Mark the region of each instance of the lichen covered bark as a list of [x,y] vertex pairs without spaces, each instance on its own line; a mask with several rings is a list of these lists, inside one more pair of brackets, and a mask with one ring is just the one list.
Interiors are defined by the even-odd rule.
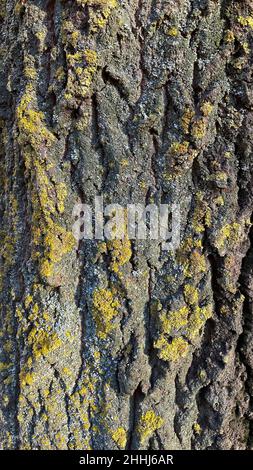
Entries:
[[[1,245],[0,250],[0,347],[1,400],[0,415],[0,444],[5,449],[249,449],[253,447],[252,408],[253,365],[252,360],[252,152],[253,92],[252,88],[253,6],[251,0],[154,0],[0,0],[0,194]],[[72,209],[76,203],[93,204],[94,196],[103,194],[105,204],[180,203],[182,241],[175,253],[163,252],[159,241],[106,241],[84,240],[77,244],[72,234]]]

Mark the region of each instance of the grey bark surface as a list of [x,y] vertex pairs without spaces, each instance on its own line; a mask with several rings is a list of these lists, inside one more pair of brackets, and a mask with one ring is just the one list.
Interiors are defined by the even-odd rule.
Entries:
[[[252,262],[252,90],[253,1],[207,0],[72,0],[26,1],[0,0],[0,238],[0,319],[1,323],[0,346],[0,446],[4,449],[251,449],[253,445]],[[181,244],[175,253],[163,252],[159,241],[131,241],[126,239],[119,243],[84,240],[77,245],[72,238],[73,208],[76,203],[93,204],[95,195],[103,195],[105,203],[181,204]]]

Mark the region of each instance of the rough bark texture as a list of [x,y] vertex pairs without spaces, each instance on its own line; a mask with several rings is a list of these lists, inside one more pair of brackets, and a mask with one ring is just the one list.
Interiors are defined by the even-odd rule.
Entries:
[[[253,2],[222,0],[0,0],[0,142],[0,217],[1,351],[0,368],[1,380],[0,443],[4,449],[249,449],[253,446],[252,272],[253,249],[251,244],[252,184],[252,59]],[[103,194],[106,203],[182,203],[182,244],[175,253],[162,252],[160,242],[112,242],[82,241],[77,247],[71,232],[73,205],[78,202],[93,204],[94,195]]]

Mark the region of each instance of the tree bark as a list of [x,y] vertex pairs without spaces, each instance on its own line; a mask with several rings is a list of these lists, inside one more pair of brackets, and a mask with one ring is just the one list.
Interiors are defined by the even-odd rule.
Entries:
[[[0,442],[3,449],[249,449],[253,446],[252,266],[253,255],[251,221],[252,211],[252,90],[253,1],[201,0],[0,0],[0,101],[0,192],[1,246],[0,251],[1,373]],[[181,204],[181,244],[175,252],[163,252],[159,240],[117,241],[82,240],[77,246],[72,234],[72,209],[78,203],[93,205],[96,195],[103,195],[105,204]]]

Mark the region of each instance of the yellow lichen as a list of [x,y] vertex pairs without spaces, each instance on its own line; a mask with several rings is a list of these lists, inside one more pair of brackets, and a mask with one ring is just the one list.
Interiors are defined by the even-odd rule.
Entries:
[[129,160],[125,159],[122,159],[120,163],[122,167],[127,167],[129,164]]
[[211,222],[212,216],[211,210],[206,201],[202,192],[197,192],[196,197],[195,207],[192,219],[192,227],[195,233],[199,234],[205,231],[206,227],[210,227],[211,226]]
[[97,68],[97,55],[96,51],[90,49],[86,49],[86,50],[73,53],[74,54],[68,53],[67,56],[67,60],[69,67],[68,79],[66,88],[65,97],[68,102],[75,98],[84,98],[90,90],[93,78],[96,72]]
[[214,203],[218,206],[224,206],[225,203],[224,200],[223,196],[218,196],[218,197],[214,199]]
[[80,40],[80,37],[81,35],[79,31],[73,31],[71,35],[71,43],[74,48],[76,48],[77,47]]
[[23,386],[29,386],[33,384],[34,380],[34,374],[33,374],[29,372],[21,371],[20,374],[20,384]]
[[225,316],[229,314],[231,310],[230,309],[228,306],[224,305],[220,307],[220,313]]
[[176,142],[172,143],[171,148],[171,152],[175,155],[183,155],[187,153],[189,149],[189,142],[185,141],[181,143],[180,142]]
[[28,79],[35,79],[37,75],[35,70],[34,67],[28,66],[27,65],[24,69],[24,76]]
[[212,305],[208,304],[202,307],[199,306],[199,296],[197,288],[191,284],[186,284],[184,287],[184,296],[186,304],[178,310],[169,311],[167,313],[162,310],[160,311],[155,307],[155,314],[159,316],[160,333],[158,339],[154,342],[154,346],[158,351],[158,357],[165,361],[170,361],[174,362],[184,357],[188,354],[190,343],[196,339],[199,335],[200,331],[212,314]]
[[102,288],[99,288],[94,291],[93,298],[93,310],[94,318],[96,325],[98,337],[104,340],[111,331],[112,331],[113,327],[112,321],[118,314],[120,305],[119,301],[111,290]]
[[17,108],[17,119],[19,131],[20,132],[19,141],[25,142],[32,144],[36,149],[42,142],[46,145],[51,144],[55,139],[54,135],[47,129],[44,123],[44,117],[42,112],[38,111],[33,108],[33,98],[32,98],[34,91],[31,84],[28,84],[19,104]]
[[35,33],[37,39],[39,40],[40,46],[43,46],[45,40],[47,35],[47,31],[46,28],[43,30],[37,31],[36,34]]
[[56,186],[57,204],[58,210],[61,214],[64,212],[65,208],[64,204],[67,196],[67,189],[65,183],[61,182],[57,185]]
[[253,29],[253,18],[252,16],[248,16],[244,17],[243,16],[239,16],[238,18],[238,22],[243,26],[248,26]]
[[105,27],[111,15],[112,11],[116,8],[118,4],[118,0],[77,0],[77,3],[83,6],[87,5],[91,7],[89,14],[89,20],[91,32],[95,32]]
[[189,278],[194,278],[194,277],[206,272],[207,268],[205,255],[201,253],[199,249],[195,249],[189,253],[187,258],[183,259],[183,256],[182,258],[184,269],[184,275]]
[[225,41],[229,43],[232,42],[234,42],[235,38],[234,32],[230,30],[227,30],[225,34]]
[[226,172],[222,171],[218,171],[216,172],[212,175],[210,179],[213,180],[214,180],[218,182],[227,182],[228,178],[228,174]]
[[177,28],[176,27],[173,27],[169,28],[166,32],[166,33],[168,36],[177,37],[179,34],[179,32]]
[[226,224],[219,232],[217,238],[215,242],[215,246],[220,250],[224,250],[229,243],[229,245],[230,249],[231,248],[237,245],[240,241],[242,234],[242,227],[239,223],[235,222],[230,224]]
[[184,295],[186,303],[190,305],[194,305],[198,303],[199,296],[198,294],[198,290],[193,286],[189,284],[186,284],[184,287]]
[[[29,318],[30,321],[33,322],[38,319],[39,311],[39,307],[37,303],[36,303],[32,306],[31,311],[28,318]],[[25,304],[26,306],[26,303]]]
[[249,43],[245,42],[242,44],[242,47],[245,53],[248,54],[249,54],[251,49],[250,48]]
[[194,432],[198,435],[200,434],[202,430],[201,426],[197,423],[194,423],[193,428]]
[[203,103],[200,109],[201,109],[201,111],[205,117],[209,116],[213,110],[214,106],[208,101],[207,101]]
[[61,432],[57,432],[55,436],[55,441],[57,449],[62,450],[67,449],[67,446],[66,437],[63,436]]
[[10,235],[6,233],[2,230],[0,230],[1,243],[0,250],[0,255],[4,262],[6,267],[11,266],[15,252],[15,237]]
[[3,371],[7,370],[13,366],[13,364],[11,363],[4,363],[0,362],[0,372],[4,372]]
[[187,325],[187,321],[189,313],[189,309],[185,306],[180,309],[179,310],[170,312],[167,314],[163,312],[162,313],[160,317],[161,323],[161,327],[164,334],[168,334],[169,335],[178,330],[184,326]]
[[207,307],[202,307],[202,308],[198,306],[194,308],[192,315],[190,316],[188,324],[186,330],[186,334],[187,338],[191,340],[191,341],[198,337],[200,331],[205,324],[208,319],[211,318],[212,314],[212,306],[210,305],[205,306]]
[[25,303],[25,308],[28,308],[32,302],[33,301],[33,297],[29,294],[25,299],[24,305]]
[[126,447],[127,439],[127,435],[126,430],[122,427],[120,427],[114,431],[112,435],[112,439],[115,441],[119,448],[123,449]]
[[[127,217],[125,212],[123,216],[123,221],[120,227],[112,227],[112,232],[115,232],[114,235],[116,237],[108,241],[104,248],[105,252],[109,253],[111,258],[110,269],[120,277],[122,276],[121,270],[130,260],[132,256],[132,251],[131,242],[129,239],[127,232]],[[103,245],[100,245],[100,254],[101,252],[101,248]]]
[[62,66],[58,68],[55,73],[55,79],[60,82],[65,79],[65,75],[66,76],[64,68]]
[[[55,137],[46,127],[43,113],[37,110],[36,99],[32,83],[28,83],[24,93],[17,108],[17,121],[19,132],[19,143],[24,149],[24,154],[27,171],[30,171],[37,184],[31,185],[31,199],[33,207],[32,220],[32,236],[34,248],[33,258],[39,257],[40,273],[43,277],[48,278],[52,277],[55,273],[55,264],[60,263],[64,256],[74,248],[75,244],[74,236],[68,231],[54,220],[57,215],[57,210],[61,215],[64,211],[64,202],[67,196],[67,189],[65,183],[61,181],[51,181],[50,174],[55,165],[42,156],[45,154],[41,150],[47,146],[52,146],[55,141]],[[44,250],[43,256],[40,251],[42,246]],[[38,246],[39,251],[36,250]]]
[[202,139],[206,135],[207,125],[205,120],[204,119],[200,119],[196,121],[195,121],[192,126],[192,134],[195,139]]
[[1,0],[0,3],[0,19],[3,19],[5,17],[6,13],[6,0]]
[[186,134],[190,133],[189,132],[190,127],[192,120],[194,116],[194,112],[192,109],[188,108],[185,109],[187,110],[185,110],[181,120],[182,126],[183,129]]
[[175,362],[182,358],[183,358],[187,355],[189,350],[189,346],[188,342],[181,337],[174,338],[171,342],[167,342],[169,341],[163,335],[154,343],[154,347],[158,349],[159,350],[158,355],[159,358],[165,361]]
[[39,328],[35,327],[30,331],[28,337],[28,344],[31,345],[33,353],[33,357],[37,360],[44,356],[48,356],[52,352],[59,348],[62,344],[61,340],[55,332],[50,333]]
[[232,155],[231,152],[228,151],[224,153],[224,157],[227,159],[230,159]]
[[61,262],[64,256],[72,251],[75,246],[76,242],[72,233],[67,231],[62,227],[55,224],[52,226],[52,230],[48,229],[47,233],[44,239],[44,244],[46,249],[45,253],[45,257],[40,263],[40,270],[41,274],[45,277],[51,277],[54,271],[55,264]]
[[130,240],[126,237],[121,240],[122,239],[116,239],[108,241],[107,246],[108,249],[110,253],[112,261],[111,262],[110,266],[113,272],[118,273],[119,273],[120,269],[127,263],[128,263],[131,258],[132,254],[131,244]]
[[176,258],[179,264],[183,266],[185,276],[191,278],[200,274],[206,271],[206,263],[205,256],[202,252],[203,248],[201,239],[196,240],[190,237],[185,238],[177,252]]
[[148,410],[145,414],[141,416],[140,421],[137,427],[137,432],[138,432],[141,444],[143,444],[151,437],[154,432],[162,427],[165,421],[152,410]]

